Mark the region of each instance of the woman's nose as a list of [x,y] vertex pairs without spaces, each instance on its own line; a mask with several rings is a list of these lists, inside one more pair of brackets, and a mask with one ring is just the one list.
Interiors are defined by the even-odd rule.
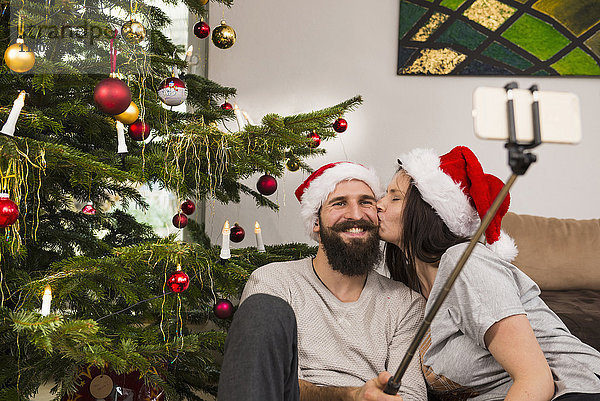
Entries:
[[376,207],[377,205],[377,211],[380,212],[384,211],[384,204],[383,199],[378,200],[380,201],[377,201]]

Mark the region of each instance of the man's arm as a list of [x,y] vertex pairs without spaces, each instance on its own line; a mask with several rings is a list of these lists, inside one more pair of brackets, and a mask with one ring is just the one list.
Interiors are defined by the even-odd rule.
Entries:
[[360,387],[343,387],[321,386],[317,386],[309,382],[299,379],[300,393],[300,401],[355,401],[355,395],[358,391]]
[[300,400],[303,401],[402,401],[402,397],[398,395],[386,395],[383,391],[391,375],[389,372],[381,372],[377,377],[368,381],[361,387],[340,387],[318,386],[303,380],[299,380],[300,390]]

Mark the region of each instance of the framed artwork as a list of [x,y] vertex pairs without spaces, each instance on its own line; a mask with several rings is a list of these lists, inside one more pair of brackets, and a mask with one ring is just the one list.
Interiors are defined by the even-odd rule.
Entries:
[[563,76],[600,76],[600,0],[400,0],[400,13],[398,59],[398,75],[482,75]]

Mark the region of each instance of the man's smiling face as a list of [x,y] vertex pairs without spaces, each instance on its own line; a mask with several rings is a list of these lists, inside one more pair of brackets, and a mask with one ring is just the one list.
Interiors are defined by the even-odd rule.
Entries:
[[319,224],[315,226],[313,230],[318,233],[329,262],[334,269],[348,275],[361,275],[367,273],[380,258],[379,245],[379,240],[377,235],[378,221],[375,195],[369,186],[362,181],[357,180],[341,181],[330,194],[321,208],[319,216]]

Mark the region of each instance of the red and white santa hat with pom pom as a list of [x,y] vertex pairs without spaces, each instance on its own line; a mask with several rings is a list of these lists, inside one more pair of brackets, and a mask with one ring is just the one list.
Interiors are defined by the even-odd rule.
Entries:
[[[457,146],[445,155],[439,156],[431,149],[415,149],[399,158],[403,169],[412,178],[422,197],[437,213],[452,232],[457,235],[470,238],[477,230],[481,222],[503,185],[502,181],[494,175],[484,173],[482,166],[472,151],[464,146]],[[510,195],[507,195],[485,232],[486,246],[494,252],[502,259],[511,262],[516,256],[518,251],[513,239],[501,229],[501,223],[503,216],[507,213],[510,202]]]

